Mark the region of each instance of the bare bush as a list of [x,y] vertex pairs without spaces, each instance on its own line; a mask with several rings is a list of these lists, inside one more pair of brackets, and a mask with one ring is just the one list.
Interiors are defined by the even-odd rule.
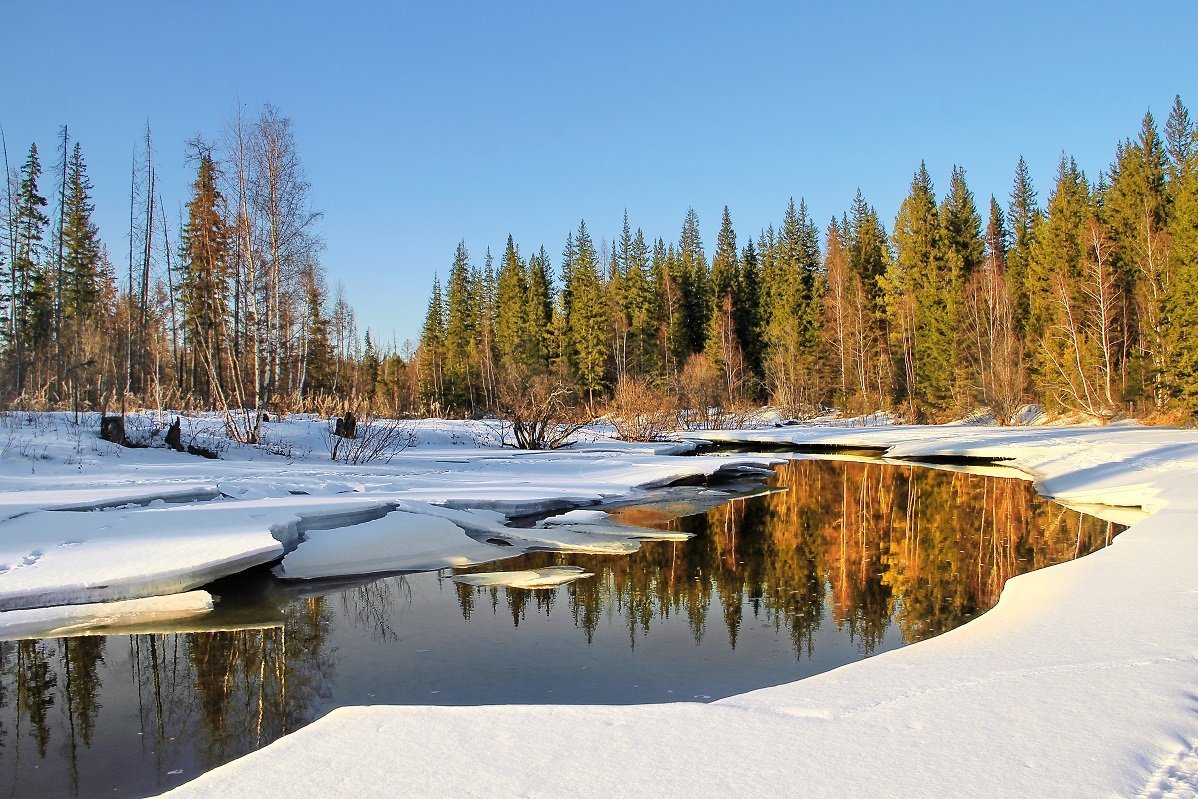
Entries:
[[504,446],[513,446],[523,449],[556,449],[568,444],[571,436],[592,420],[573,401],[575,392],[562,382],[547,375],[528,376],[517,373],[505,375],[496,388],[496,403],[500,413],[500,437]]
[[417,437],[414,422],[390,418],[383,418],[366,412],[358,421],[352,438],[335,435],[333,423],[329,424],[324,434],[326,445],[332,460],[348,464],[362,464],[375,462],[388,463],[399,453],[417,443]]
[[743,428],[748,424],[755,406],[742,400],[728,402],[722,374],[705,354],[695,354],[688,359],[678,379],[678,399],[679,403],[678,424],[684,430],[727,429]]
[[656,388],[646,379],[626,376],[618,380],[612,400],[608,407],[607,418],[615,426],[619,439],[626,441],[657,441],[666,433],[676,430],[678,425],[678,416],[672,398]]

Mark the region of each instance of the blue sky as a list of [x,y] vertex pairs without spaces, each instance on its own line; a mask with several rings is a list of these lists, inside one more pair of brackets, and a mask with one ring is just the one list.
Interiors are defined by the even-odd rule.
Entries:
[[1198,4],[1192,3],[622,3],[308,3],[5,3],[0,11],[6,70],[0,113],[11,160],[19,163],[32,140],[52,163],[55,133],[64,122],[82,144],[93,182],[101,233],[114,255],[125,249],[131,152],[148,120],[154,132],[161,187],[168,210],[182,209],[192,177],[184,159],[186,141],[197,134],[215,139],[239,102],[251,113],[270,101],[291,117],[327,248],[322,258],[331,283],[342,282],[361,323],[383,341],[417,336],[433,274],[445,272],[460,238],[479,262],[489,245],[498,255],[510,232],[525,252],[544,244],[556,260],[567,234],[584,217],[597,240],[618,234],[623,211],[651,237],[676,238],[687,207],[695,207],[710,251],[723,205],[729,205],[741,241],[780,219],[788,197],[805,197],[820,227],[847,208],[858,186],[889,225],[921,158],[941,190],[953,164],[962,164],[982,208],[992,192],[1005,203],[1017,157],[1025,156],[1044,200],[1061,152],[1073,154],[1089,175],[1107,167],[1118,139],[1135,135],[1143,112],[1151,107],[1162,125],[1175,93],[1198,115]]

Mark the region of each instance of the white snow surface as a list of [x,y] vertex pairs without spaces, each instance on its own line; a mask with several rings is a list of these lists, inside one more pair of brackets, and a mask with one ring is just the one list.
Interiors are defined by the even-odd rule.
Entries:
[[454,575],[452,579],[456,582],[477,587],[491,587],[502,586],[526,589],[535,589],[552,588],[595,575],[579,567],[567,566],[550,566],[545,568],[513,571],[501,571]]
[[[712,702],[630,706],[345,707],[257,752],[214,770],[170,793],[178,797],[407,796],[731,796],[1194,797],[1198,784],[1198,432],[1133,426],[1000,429],[980,426],[840,428],[823,425],[705,433],[701,437],[725,441],[877,447],[893,457],[954,456],[1003,459],[1035,481],[1041,492],[1072,503],[1138,506],[1151,513],[1098,553],[1009,580],[997,607],[953,632],[796,682]],[[495,487],[495,497],[547,503],[554,496],[591,496],[669,469],[644,456],[532,456],[512,454],[503,460],[529,459],[507,472],[476,458],[463,466],[473,473],[470,484],[443,476],[425,482],[413,466],[409,484],[430,498],[438,481],[443,495],[467,496],[503,473],[510,478]],[[535,473],[528,486],[512,484],[525,467]],[[373,474],[352,478],[362,483],[386,483],[388,478]]]
[[[280,568],[283,576],[308,578],[481,563],[533,549],[579,552],[628,553],[640,545],[607,530],[507,528],[506,517],[589,504],[699,474],[764,465],[769,458],[666,457],[694,447],[689,443],[625,444],[591,431],[567,451],[531,452],[498,447],[491,425],[431,419],[411,424],[416,445],[388,461],[353,465],[329,460],[328,420],[299,415],[264,424],[262,447],[230,443],[218,415],[183,417],[183,439],[220,451],[221,460],[209,460],[160,448],[126,449],[98,439],[98,414],[85,414],[77,426],[69,414],[0,413],[0,611],[118,601],[184,592],[218,578],[288,556]],[[166,426],[174,415],[130,415],[128,427],[139,437]],[[500,538],[507,548],[484,542]]]
[[107,634],[137,626],[139,632],[146,632],[145,625],[191,619],[209,613],[214,607],[213,597],[207,591],[192,591],[179,594],[101,603],[72,605],[0,612],[0,641],[36,637],[64,637],[76,635],[103,633]]
[[305,579],[399,571],[424,571],[481,564],[511,556],[511,551],[502,547],[478,542],[466,535],[463,529],[447,519],[420,513],[396,510],[379,519],[351,526],[310,532],[298,548],[286,555],[274,571],[278,576],[290,579]]

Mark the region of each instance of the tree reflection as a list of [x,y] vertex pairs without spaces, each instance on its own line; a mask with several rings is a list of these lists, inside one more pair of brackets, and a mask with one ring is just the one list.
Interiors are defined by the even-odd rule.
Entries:
[[876,651],[893,625],[906,644],[945,632],[993,606],[1009,577],[1086,554],[1105,545],[1122,528],[1047,502],[1025,481],[875,462],[796,460],[779,468],[773,484],[786,490],[735,500],[699,515],[663,523],[651,508],[622,508],[615,515],[630,524],[680,529],[697,534],[688,542],[652,542],[630,557],[532,554],[493,568],[536,568],[568,561],[597,575],[557,591],[456,587],[465,620],[478,610],[473,597],[488,590],[494,610],[503,594],[514,625],[520,625],[530,604],[548,614],[557,596],[567,597],[574,623],[591,642],[601,619],[619,617],[625,622],[631,647],[661,619],[684,614],[696,643],[704,641],[712,614],[721,619],[728,646],[735,648],[747,619],[786,632],[799,659],[812,655],[816,632],[827,622],[847,634],[864,656]]

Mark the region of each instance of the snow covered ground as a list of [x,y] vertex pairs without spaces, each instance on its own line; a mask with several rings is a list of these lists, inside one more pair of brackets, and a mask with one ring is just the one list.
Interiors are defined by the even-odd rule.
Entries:
[[[183,439],[221,452],[222,459],[210,460],[161,448],[127,449],[97,439],[98,418],[89,414],[76,426],[70,414],[0,414],[0,636],[35,634],[28,609],[77,605],[69,614],[74,629],[84,628],[89,607],[98,627],[112,623],[105,603],[166,597],[202,586],[220,577],[281,560],[275,572],[285,579],[316,579],[356,574],[431,569],[495,561],[533,549],[573,552],[628,553],[640,547],[635,539],[662,534],[589,522],[516,529],[506,526],[506,516],[569,508],[720,470],[759,469],[769,458],[666,457],[694,446],[681,443],[629,445],[593,434],[568,451],[528,452],[497,447],[492,429],[483,424],[432,420],[413,425],[415,444],[387,463],[346,464],[329,459],[328,421],[301,415],[265,424],[263,448],[230,444],[217,416],[185,417]],[[129,424],[141,437],[160,420],[140,415]],[[47,634],[64,612],[45,614]]]
[[[964,425],[937,427],[793,427],[703,434],[709,440],[887,449],[889,457],[1001,458],[1036,481],[1041,492],[1072,503],[1143,507],[1149,514],[1099,553],[1011,580],[995,610],[948,634],[801,681],[706,704],[627,706],[382,707],[343,708],[257,752],[175,789],[173,796],[643,796],[721,795],[894,796],[1084,796],[1195,797],[1198,789],[1198,432],[1130,426],[1004,429]],[[557,499],[587,500],[719,465],[706,458],[666,460],[632,446],[608,455],[601,443],[569,454],[471,453],[450,469],[450,451],[421,448],[383,469],[331,476],[331,469],[279,463],[181,467],[180,482],[214,480],[224,494],[258,486],[347,485],[397,499],[478,501],[546,508]],[[170,471],[157,464],[129,475],[161,485]],[[529,535],[597,521],[574,515]],[[68,487],[94,491],[96,479]]]

